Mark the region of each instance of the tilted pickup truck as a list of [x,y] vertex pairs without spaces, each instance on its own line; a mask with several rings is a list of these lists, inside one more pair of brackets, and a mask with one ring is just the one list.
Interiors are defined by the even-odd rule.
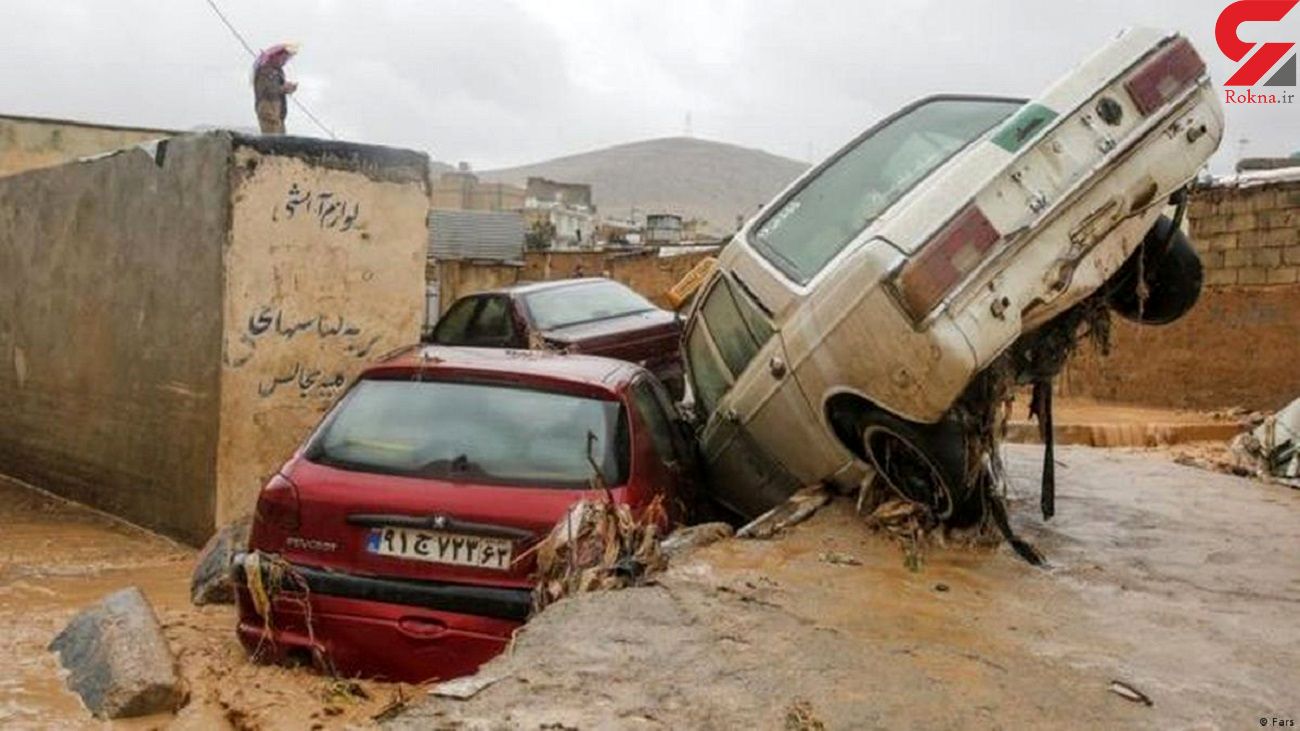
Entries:
[[1165,216],[1220,144],[1224,120],[1201,58],[1185,37],[1140,28],[1125,32],[1033,100],[970,96],[937,96],[920,100],[881,121],[796,181],[742,228],[720,255],[717,271],[699,292],[682,338],[691,388],[686,407],[693,409],[713,498],[739,516],[753,516],[780,502],[798,487],[823,481],[857,484],[873,470],[894,490],[945,518],[971,498],[968,434],[953,424],[952,409],[972,382],[1004,354],[1042,352],[1048,345],[1035,339],[1087,302],[1101,301],[1124,317],[1152,324],[1171,322],[1193,306],[1201,286],[1200,262],[1178,224],[1182,211]]

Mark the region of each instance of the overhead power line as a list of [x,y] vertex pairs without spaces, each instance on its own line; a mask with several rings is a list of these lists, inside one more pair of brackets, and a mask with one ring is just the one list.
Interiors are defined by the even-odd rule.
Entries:
[[[221,22],[242,46],[252,58],[257,59],[258,52],[254,49],[213,0],[204,0]],[[295,95],[289,95],[289,100],[306,116],[332,139],[337,139],[337,135],[327,126],[301,101]]]

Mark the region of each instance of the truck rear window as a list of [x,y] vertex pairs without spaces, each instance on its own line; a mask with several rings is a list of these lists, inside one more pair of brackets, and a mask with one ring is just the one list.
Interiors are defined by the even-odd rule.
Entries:
[[956,153],[1015,112],[1023,103],[1016,100],[967,98],[940,98],[912,107],[865,134],[842,151],[766,217],[749,239],[755,250],[792,280],[805,285],[873,220]]
[[611,486],[626,481],[629,448],[626,416],[621,403],[508,385],[439,381],[363,380],[339,403],[308,446],[305,455],[310,461],[349,470],[469,482],[578,489],[586,487],[594,474],[588,455],[588,433],[593,437],[589,453]]

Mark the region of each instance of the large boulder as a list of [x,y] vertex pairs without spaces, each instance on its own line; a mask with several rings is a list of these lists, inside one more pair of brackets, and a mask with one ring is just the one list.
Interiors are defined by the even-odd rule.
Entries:
[[194,605],[217,604],[229,604],[234,602],[234,590],[229,571],[232,557],[247,546],[251,527],[251,515],[229,524],[215,533],[205,545],[198,557],[191,581],[191,599]]
[[80,695],[87,708],[96,716],[102,718],[125,718],[174,711],[182,704],[183,694],[175,663],[152,607],[138,588],[130,587],[109,595],[100,602],[79,613],[51,643],[49,649],[59,653],[62,665],[69,671],[67,685]]

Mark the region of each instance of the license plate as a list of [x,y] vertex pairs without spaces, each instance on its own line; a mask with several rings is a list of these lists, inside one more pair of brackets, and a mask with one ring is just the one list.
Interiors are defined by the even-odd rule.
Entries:
[[397,527],[372,528],[367,538],[366,550],[379,555],[461,566],[507,570],[511,564],[512,542],[506,539],[458,534],[443,531],[414,529]]

